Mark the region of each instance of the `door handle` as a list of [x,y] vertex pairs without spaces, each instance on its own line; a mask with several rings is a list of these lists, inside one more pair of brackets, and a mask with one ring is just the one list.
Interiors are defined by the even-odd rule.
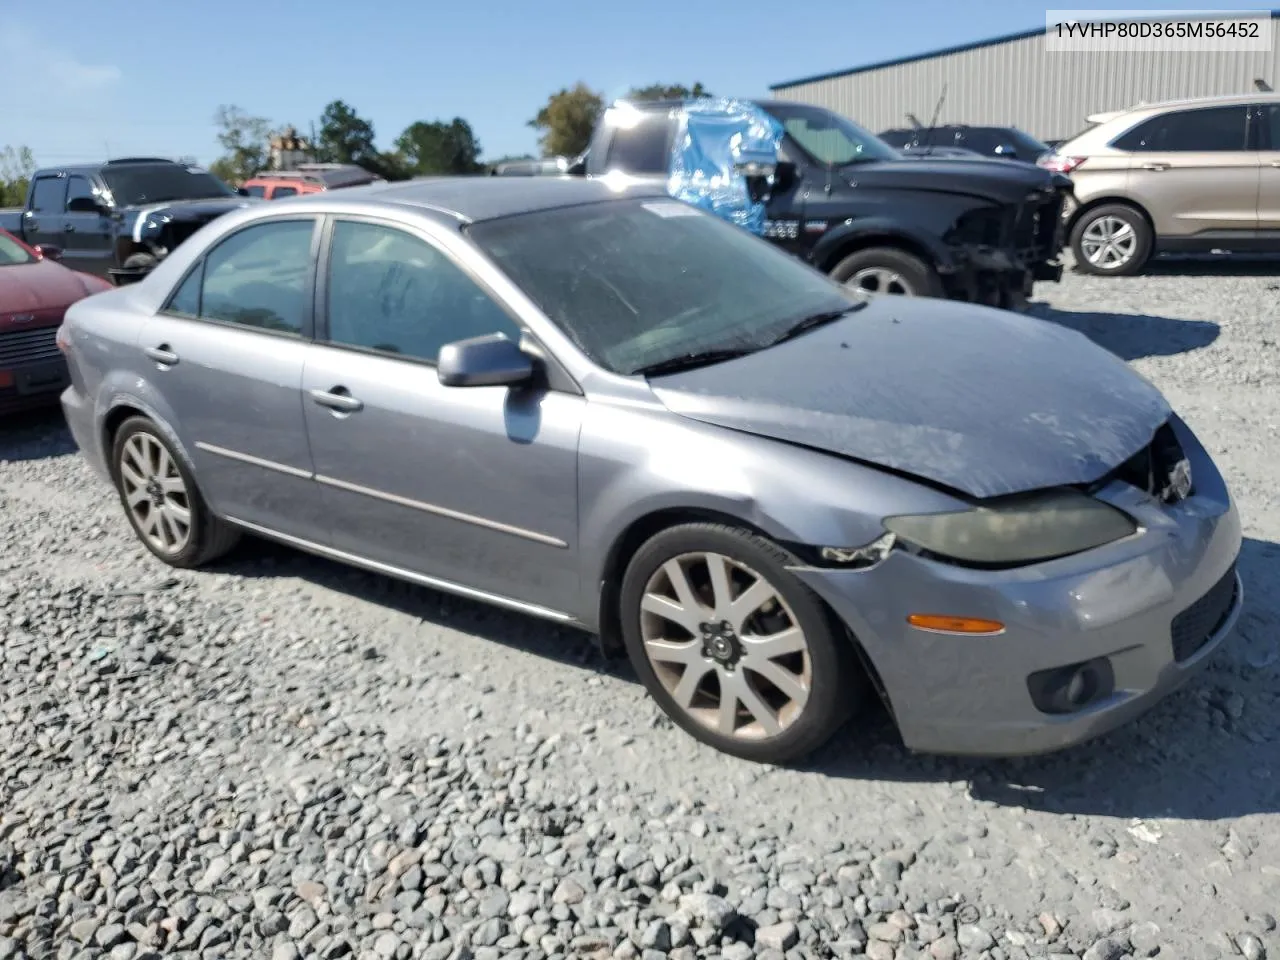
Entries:
[[1142,165],[1143,169],[1155,171],[1163,171],[1168,169],[1169,165],[1168,163],[1150,162]]
[[65,224],[64,227],[64,232],[69,233],[75,233],[75,226],[72,224]]
[[348,412],[359,411],[363,406],[363,402],[349,394],[344,387],[338,386],[329,391],[318,389],[313,389],[308,392],[315,403],[337,411]]
[[156,347],[151,347],[145,348],[144,353],[156,362],[164,366],[171,366],[177,364],[179,360],[178,355],[170,350],[168,344],[163,344]]

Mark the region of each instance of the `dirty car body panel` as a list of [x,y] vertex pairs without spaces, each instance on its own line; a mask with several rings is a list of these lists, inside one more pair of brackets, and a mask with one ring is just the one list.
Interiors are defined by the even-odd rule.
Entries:
[[[1228,635],[1243,599],[1235,568],[1241,524],[1222,477],[1196,437],[1151,386],[1080,334],[988,308],[852,293],[735,226],[665,196],[661,185],[618,188],[584,178],[431,179],[326,193],[230,214],[170,256],[142,282],[77,304],[67,316],[72,378],[62,403],[82,453],[107,477],[111,431],[123,412],[150,416],[175,444],[216,511],[245,530],[370,569],[607,635],[617,615],[618,579],[636,532],[699,518],[754,531],[789,551],[791,573],[820,596],[869,664],[909,748],[934,752],[1017,754],[1055,749],[1091,737],[1133,717],[1196,672]],[[218,471],[195,452],[211,443],[201,420],[182,410],[183,361],[163,367],[149,358],[148,326],[161,313],[172,318],[163,343],[182,354],[190,324],[215,337],[222,321],[174,316],[167,306],[218,244],[274,219],[316,217],[315,322],[281,346],[279,333],[234,332],[245,343],[236,374],[293,394],[311,444],[285,464],[265,445],[242,451],[228,429]],[[501,313],[540,374],[519,386],[448,386],[435,364],[362,347],[352,365],[335,364],[337,319],[323,264],[342,246],[342,223],[379,226],[447,256]],[[1131,519],[1128,535],[1057,557],[1001,564],[962,562],[900,536],[878,561],[854,569],[824,560],[823,547],[858,548],[883,539],[896,518],[982,513],[1009,502],[1033,502],[1057,490]],[[272,473],[289,480],[292,516],[245,518],[238,496]],[[998,620],[1004,627],[989,636],[960,636],[914,626],[907,618],[922,611]],[[1063,711],[1042,699],[1060,675],[1089,663],[1100,684],[1085,701]],[[234,383],[222,393],[227,425],[262,417]],[[738,352],[666,371],[661,366],[728,343]],[[301,372],[281,376],[283,352],[303,355]],[[785,337],[798,315],[821,321]],[[789,296],[764,303],[760,293],[782,288]]]

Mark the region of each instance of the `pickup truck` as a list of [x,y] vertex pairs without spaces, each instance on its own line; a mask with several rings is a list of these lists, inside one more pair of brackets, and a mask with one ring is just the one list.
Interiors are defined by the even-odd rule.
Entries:
[[0,210],[0,227],[32,246],[55,253],[67,267],[106,279],[119,286],[140,279],[200,226],[235,208],[262,201],[242,195],[205,170],[169,160],[152,158],[125,158],[102,163],[37,169],[32,177],[24,207]]
[[1064,244],[1061,211],[1072,187],[1068,178],[1031,166],[981,158],[911,159],[847,119],[827,109],[801,103],[719,99],[614,103],[597,123],[586,152],[567,168],[570,175],[665,180],[672,195],[740,223],[842,282],[876,292],[958,299],[1021,310],[1036,281],[1060,281],[1063,267],[1058,259]]

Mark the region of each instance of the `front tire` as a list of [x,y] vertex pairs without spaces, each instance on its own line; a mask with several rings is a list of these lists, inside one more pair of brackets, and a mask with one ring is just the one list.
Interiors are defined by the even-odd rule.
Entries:
[[623,636],[630,660],[651,696],[676,724],[697,739],[725,753],[753,761],[779,764],[798,760],[822,745],[865,700],[868,687],[845,632],[817,595],[785,568],[800,561],[770,541],[741,528],[696,522],[657,533],[636,552],[624,573],[620,599]]
[[1150,257],[1153,246],[1153,232],[1146,218],[1136,208],[1123,204],[1107,204],[1085,212],[1077,220],[1071,230],[1070,245],[1078,269],[1087,274],[1103,276],[1131,276],[1141,271]]
[[830,272],[831,277],[841,283],[872,293],[925,297],[944,297],[944,291],[941,279],[934,267],[912,254],[900,249],[891,247],[871,247],[850,254],[837,263]]
[[192,476],[171,443],[150,419],[136,415],[125,421],[116,432],[112,446],[112,475],[125,513],[138,538],[151,553],[167,564],[180,568],[196,568],[228,552],[239,540],[239,531],[214,515],[208,508]]

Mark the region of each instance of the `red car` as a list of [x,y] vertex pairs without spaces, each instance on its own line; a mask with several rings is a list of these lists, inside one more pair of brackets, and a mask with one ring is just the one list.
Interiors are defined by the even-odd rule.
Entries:
[[110,282],[68,268],[57,262],[61,254],[57,248],[45,246],[33,248],[0,229],[0,413],[57,404],[60,391],[69,383],[66,362],[55,339],[67,306],[92,294],[112,289]]

